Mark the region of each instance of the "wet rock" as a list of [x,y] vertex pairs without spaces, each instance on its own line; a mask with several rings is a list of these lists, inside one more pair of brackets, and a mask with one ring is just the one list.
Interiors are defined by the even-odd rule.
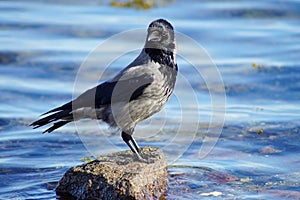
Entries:
[[142,156],[149,162],[147,163],[137,160],[134,154],[130,150],[118,152],[102,156],[89,163],[77,166],[69,169],[60,181],[56,191],[58,195],[62,195],[69,194],[78,199],[158,199],[162,196],[166,190],[168,181],[167,164],[161,149],[150,147],[144,147],[142,150]]

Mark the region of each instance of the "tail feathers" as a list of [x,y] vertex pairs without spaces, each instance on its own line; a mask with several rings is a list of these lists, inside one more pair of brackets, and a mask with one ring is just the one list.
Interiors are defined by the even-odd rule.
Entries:
[[57,112],[45,117],[40,119],[36,121],[29,125],[32,126],[33,126],[34,129],[38,128],[55,121],[60,120],[62,120],[55,123],[54,124],[54,125],[45,131],[43,132],[51,132],[56,129],[72,121],[73,117],[71,113],[71,109],[67,109],[69,110],[64,110]]
[[59,121],[55,123],[49,128],[47,129],[42,133],[46,133],[46,132],[50,133],[56,129],[57,129],[62,126],[63,126],[71,121]]
[[59,107],[53,109],[47,112],[42,114],[43,117],[43,115],[47,115],[47,114],[60,111],[72,109],[72,101],[69,102]]

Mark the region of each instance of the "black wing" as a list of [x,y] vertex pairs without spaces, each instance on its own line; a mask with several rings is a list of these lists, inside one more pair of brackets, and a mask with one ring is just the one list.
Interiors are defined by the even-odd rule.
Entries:
[[[148,74],[136,77],[124,80],[120,80],[111,82],[105,82],[93,88],[88,90],[82,94],[76,99],[72,102],[67,103],[73,103],[73,109],[76,109],[84,107],[92,107],[98,108],[104,105],[107,105],[113,103],[125,101],[130,101],[139,98],[142,94],[145,88],[150,85],[153,81],[153,77]],[[63,108],[66,104],[62,106]]]
[[51,110],[42,115],[52,114],[36,121],[31,124],[29,124],[35,128],[43,126],[49,123],[54,122],[53,126],[43,132],[51,132],[56,129],[74,120],[73,119],[72,110],[74,110],[85,107],[96,108],[113,103],[124,101],[129,101],[137,99],[142,95],[145,88],[149,86],[153,81],[153,76],[147,74],[124,80],[119,80],[111,82],[105,82],[95,87],[88,90],[82,94],[76,99],[65,104],[61,106]]

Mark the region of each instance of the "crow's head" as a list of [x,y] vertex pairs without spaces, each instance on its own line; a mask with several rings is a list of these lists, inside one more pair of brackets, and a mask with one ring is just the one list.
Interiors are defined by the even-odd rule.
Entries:
[[163,19],[159,19],[152,22],[151,23],[148,28],[148,33],[145,47],[147,48],[160,49],[167,51],[169,51],[174,52],[175,48],[175,42],[174,31],[172,25],[167,21]]

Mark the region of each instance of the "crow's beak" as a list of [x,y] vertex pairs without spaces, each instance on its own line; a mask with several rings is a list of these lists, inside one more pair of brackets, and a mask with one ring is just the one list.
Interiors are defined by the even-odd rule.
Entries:
[[150,32],[147,40],[149,41],[147,42],[152,41],[160,41],[161,38],[160,33],[159,31],[154,31]]

